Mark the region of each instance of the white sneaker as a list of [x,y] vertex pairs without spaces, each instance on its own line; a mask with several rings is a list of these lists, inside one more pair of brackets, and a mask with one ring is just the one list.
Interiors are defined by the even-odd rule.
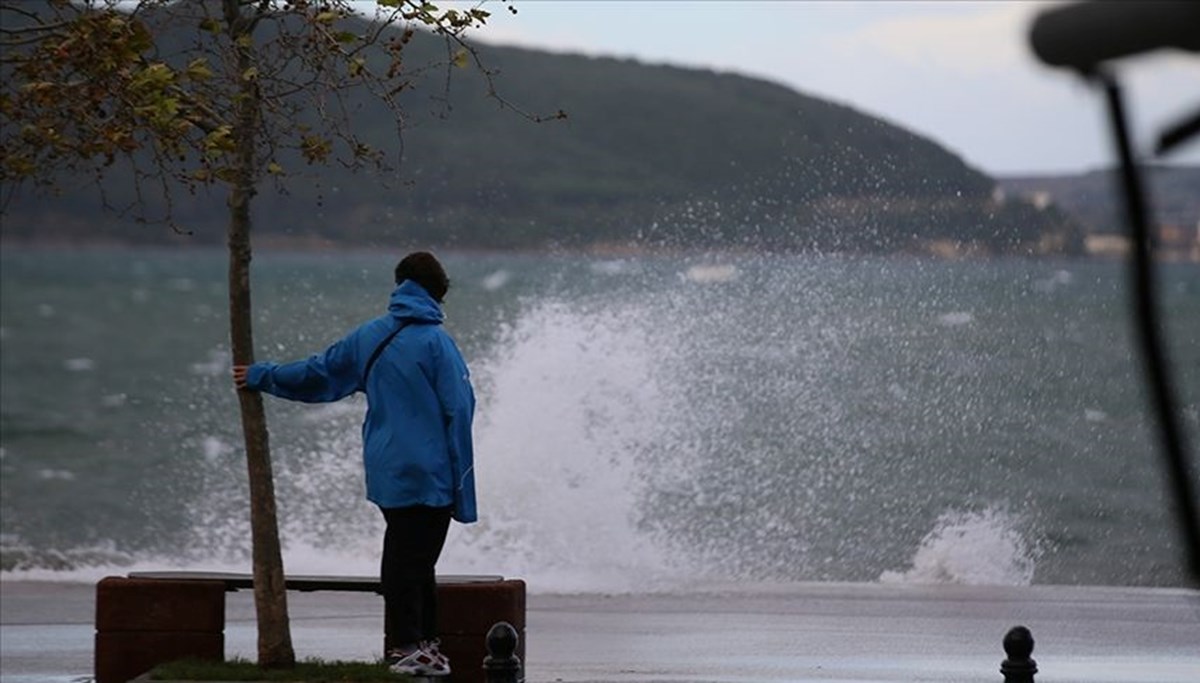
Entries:
[[435,659],[439,660],[445,667],[448,674],[450,672],[449,661],[447,656],[440,652],[440,642],[437,638],[427,641],[423,641],[420,645],[421,649],[425,650],[429,654]]
[[448,661],[437,651],[435,646],[433,654],[423,646],[406,655],[397,653],[388,655],[389,667],[389,672],[417,676],[448,676],[450,672]]

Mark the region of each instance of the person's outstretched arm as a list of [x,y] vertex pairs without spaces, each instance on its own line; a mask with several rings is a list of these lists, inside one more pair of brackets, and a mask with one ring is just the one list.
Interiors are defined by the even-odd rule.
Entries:
[[234,385],[240,390],[260,391],[286,399],[311,403],[336,401],[355,392],[360,384],[356,331],[331,346],[322,353],[314,355],[305,360],[281,364],[270,362],[260,362],[248,366],[236,364],[233,368]]

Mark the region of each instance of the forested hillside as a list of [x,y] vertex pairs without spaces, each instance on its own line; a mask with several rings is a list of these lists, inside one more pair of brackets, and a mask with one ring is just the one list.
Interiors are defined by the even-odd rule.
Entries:
[[[936,241],[964,242],[989,252],[1071,251],[1077,247],[1078,227],[1052,206],[1040,211],[1024,200],[1006,200],[994,194],[995,182],[934,142],[859,111],[746,76],[485,45],[479,52],[503,100],[537,116],[564,111],[567,118],[535,122],[487,96],[488,82],[473,69],[437,67],[448,58],[442,45],[420,34],[410,45],[406,65],[434,65],[414,73],[412,86],[401,94],[408,114],[393,173],[352,176],[336,168],[307,167],[297,159],[281,159],[288,175],[281,191],[268,185],[256,201],[255,231],[261,238],[314,239],[358,246],[412,244],[493,248],[605,248],[710,247],[874,251],[919,250]],[[184,238],[163,225],[139,225],[99,210],[98,195],[85,179],[72,179],[55,194],[32,195],[25,187],[6,207],[2,235],[7,239],[221,242],[224,234],[224,197],[173,193],[175,220],[192,233]],[[362,139],[385,148],[397,129],[385,113],[365,102],[352,104]],[[106,187],[109,203],[118,206],[139,200],[129,178],[116,173]]]

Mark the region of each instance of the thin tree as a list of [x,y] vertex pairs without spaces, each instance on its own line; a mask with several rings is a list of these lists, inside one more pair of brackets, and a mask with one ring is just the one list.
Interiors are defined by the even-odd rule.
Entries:
[[[0,0],[0,201],[6,207],[19,186],[52,192],[64,174],[85,174],[97,183],[106,206],[140,221],[159,221],[182,231],[172,207],[180,192],[224,192],[228,208],[230,342],[234,364],[253,363],[250,274],[252,201],[264,182],[285,183],[291,167],[336,162],[351,168],[386,166],[394,156],[356,135],[355,118],[346,100],[351,90],[363,91],[387,108],[396,127],[394,147],[399,150],[404,119],[397,97],[409,86],[413,71],[403,58],[416,30],[440,36],[446,47],[443,69],[473,66],[484,73],[489,94],[502,103],[465,32],[483,25],[490,14],[478,6],[466,10],[444,9],[420,0],[377,0],[375,4],[337,0]],[[259,664],[265,668],[294,665],[265,416],[259,393],[238,392],[248,471]],[[107,179],[116,167],[132,182],[132,199],[119,200]]]

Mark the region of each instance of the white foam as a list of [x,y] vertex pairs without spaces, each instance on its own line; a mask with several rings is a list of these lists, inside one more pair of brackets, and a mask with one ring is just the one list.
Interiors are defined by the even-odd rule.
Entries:
[[1060,287],[1068,286],[1072,284],[1074,277],[1070,271],[1059,269],[1047,278],[1036,280],[1033,284],[1033,288],[1037,291],[1045,293],[1052,292]]
[[594,261],[589,264],[589,268],[593,273],[610,276],[621,275],[637,269],[631,261],[620,259],[610,260]]
[[505,269],[500,269],[484,277],[481,281],[481,286],[488,291],[495,291],[505,286],[511,280],[511,273]]
[[189,367],[190,372],[197,375],[206,376],[219,376],[229,372],[231,367],[231,355],[227,349],[220,347],[208,350],[206,360],[192,363]]
[[727,264],[715,264],[713,265],[697,265],[689,267],[683,274],[684,278],[695,283],[705,284],[730,282],[738,276],[738,270],[735,266]]
[[938,321],[941,325],[948,326],[960,326],[972,323],[975,319],[974,315],[970,312],[962,311],[944,313],[938,317]]
[[599,308],[585,312],[557,303],[544,303],[523,315],[497,347],[499,355],[484,362],[475,372],[486,405],[477,424],[476,462],[481,522],[455,531],[442,558],[448,572],[522,575],[545,591],[627,590],[658,575],[667,566],[663,554],[638,529],[639,479],[634,457],[638,440],[654,430],[657,418],[648,408],[661,403],[650,366],[655,355],[648,339],[636,331],[649,328],[636,308]]
[[1019,529],[1021,519],[1001,507],[991,507],[981,511],[950,510],[940,515],[931,531],[924,537],[912,558],[910,568],[904,571],[884,571],[879,578],[879,582],[890,583],[988,585],[1031,585],[1039,552],[1036,546],[1026,541]]
[[210,462],[214,462],[232,453],[234,448],[222,439],[210,435],[203,438],[202,443],[202,452],[205,459]]
[[84,372],[93,370],[95,367],[95,360],[88,358],[72,358],[64,361],[63,364],[64,368],[73,372]]
[[108,394],[101,397],[100,403],[103,407],[112,408],[122,407],[128,402],[128,395],[124,393],[118,393],[116,394]]
[[75,479],[76,475],[71,471],[63,469],[58,469],[46,468],[37,470],[35,473],[36,478],[47,481],[54,480],[70,481]]

